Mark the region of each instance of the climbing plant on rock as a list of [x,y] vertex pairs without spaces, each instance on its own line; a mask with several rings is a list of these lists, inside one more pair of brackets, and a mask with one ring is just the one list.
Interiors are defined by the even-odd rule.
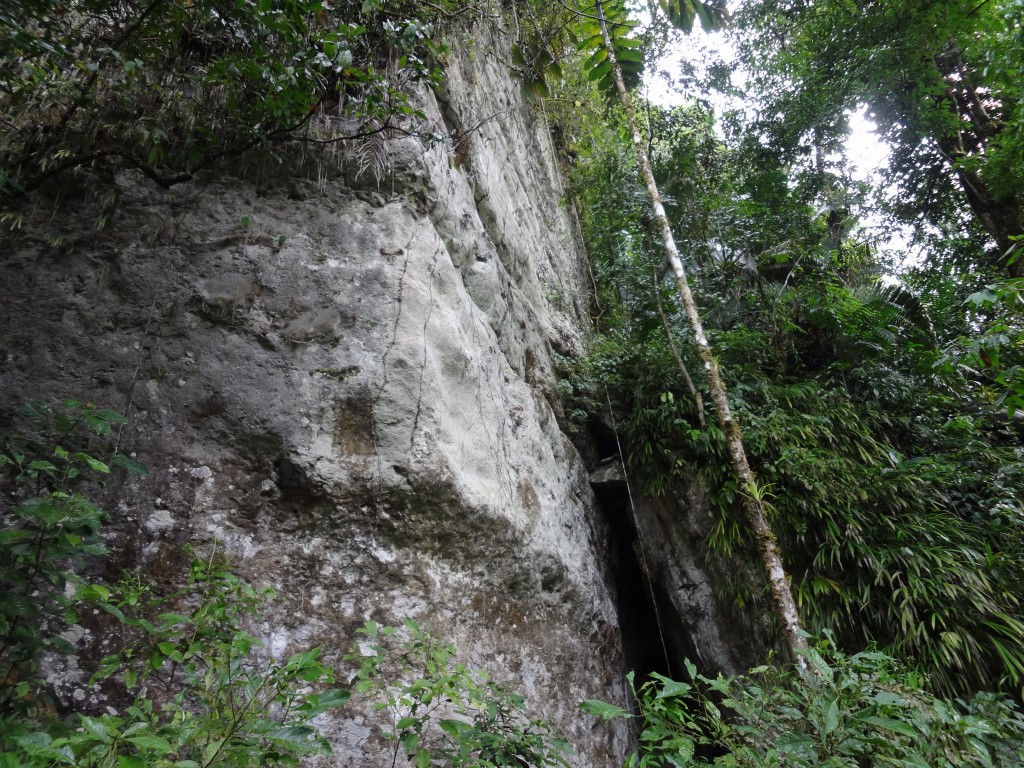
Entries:
[[273,159],[283,144],[293,142],[324,145],[394,130],[415,131],[423,116],[408,98],[411,83],[439,83],[443,75],[438,63],[447,50],[438,33],[452,7],[446,0],[426,6],[411,2],[291,0],[276,3],[269,0],[157,0],[114,2],[107,0],[11,0],[0,11],[0,200],[19,197],[70,171],[102,179],[125,167],[137,170],[165,189],[227,160],[260,148]]

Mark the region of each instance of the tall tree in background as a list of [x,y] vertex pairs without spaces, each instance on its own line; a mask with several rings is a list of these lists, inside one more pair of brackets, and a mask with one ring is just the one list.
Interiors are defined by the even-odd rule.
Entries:
[[[707,339],[653,173],[650,158],[641,134],[631,100],[618,59],[619,51],[624,49],[620,35],[613,34],[602,0],[596,0],[592,20],[596,20],[603,47],[592,60],[597,64],[595,79],[611,79],[626,116],[627,124],[665,254],[674,276],[680,304],[691,329],[720,427],[726,438],[730,463],[744,490],[742,504],[765,570],[786,646],[791,656],[801,669],[806,669],[806,664],[800,652],[808,647],[775,534],[770,527],[763,497],[749,464],[740,427],[732,413],[718,365]],[[717,3],[704,3],[699,0],[674,0],[661,5],[672,24],[689,31],[698,17],[705,27],[720,26],[725,19],[723,6]],[[631,56],[633,50],[627,45],[624,51]]]
[[1024,85],[1024,34],[1020,22],[1024,12],[1022,0],[835,0],[747,0],[739,11],[740,50],[760,102],[759,131],[763,139],[794,160],[842,141],[848,112],[864,104],[892,149],[889,173],[900,193],[891,208],[899,219],[946,228],[965,213],[986,231],[996,246],[987,261],[1005,266],[1013,277],[1024,276],[1024,259],[1003,260],[1024,228]]

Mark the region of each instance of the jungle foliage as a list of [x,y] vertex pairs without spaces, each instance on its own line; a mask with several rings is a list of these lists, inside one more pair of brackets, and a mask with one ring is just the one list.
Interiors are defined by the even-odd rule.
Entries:
[[[0,463],[13,487],[4,490],[16,503],[0,512],[0,767],[57,766],[136,768],[140,766],[243,766],[295,764],[299,754],[329,752],[329,745],[309,721],[348,700],[348,691],[326,688],[334,673],[319,661],[319,649],[296,654],[283,662],[270,659],[247,628],[272,593],[253,589],[234,575],[223,555],[194,556],[184,585],[167,593],[136,573],[125,573],[115,585],[87,577],[106,548],[99,536],[106,515],[91,497],[120,469],[143,474],[143,467],[116,452],[115,430],[126,422],[117,412],[69,400],[61,408],[33,402],[26,406],[26,429],[3,437]],[[44,666],[75,653],[86,624],[117,637],[112,653],[93,665],[89,691],[102,690],[109,701],[127,701],[119,709],[65,712],[68,702],[59,699]],[[108,624],[96,623],[96,615],[106,615]]]
[[830,3],[783,0],[752,0],[740,4],[735,38],[753,77],[749,94],[757,114],[752,127],[784,161],[821,174],[828,166],[826,156],[842,144],[850,112],[864,105],[892,149],[886,175],[899,192],[883,198],[891,215],[923,232],[973,234],[975,263],[1007,268],[1013,277],[1024,276],[1024,261],[1007,259],[1014,237],[1024,233],[1021,190],[1024,179],[1024,103],[1020,84],[1024,75],[1024,35],[1020,22],[1024,8],[1019,0],[903,0],[887,3],[848,1]]
[[149,0],[143,2],[12,0],[0,12],[0,200],[19,197],[72,170],[91,179],[109,179],[118,169],[135,169],[163,188],[185,182],[225,161],[256,151],[274,160],[288,144],[324,146],[383,133],[421,131],[423,114],[408,99],[411,83],[440,83],[440,61],[448,50],[441,31],[458,17],[455,5],[442,0],[429,6],[413,2],[270,0]]
[[744,767],[789,766],[796,768],[839,768],[883,765],[922,768],[957,768],[964,766],[1011,768],[1024,759],[1024,716],[1010,699],[981,692],[968,701],[940,699],[922,690],[921,678],[891,657],[870,648],[852,655],[843,654],[827,637],[802,653],[814,675],[799,679],[776,666],[763,665],[742,676],[710,678],[700,674],[692,663],[685,664],[689,682],[676,681],[657,674],[638,684],[631,675],[629,680],[637,711],[636,715],[605,702],[591,700],[581,703],[582,710],[605,719],[622,718],[638,720],[639,749],[626,760],[626,768],[711,765]]
[[[838,123],[816,134],[832,144],[813,145],[814,128],[767,127],[768,106],[745,121],[736,117],[723,136],[708,110],[696,104],[671,110],[645,106],[648,144],[660,188],[707,323],[709,340],[730,380],[730,402],[739,416],[760,486],[752,491],[767,500],[803,616],[814,633],[832,629],[845,650],[877,646],[924,672],[932,690],[952,696],[999,688],[1019,691],[1024,681],[1024,626],[1020,610],[1024,482],[1018,409],[1021,336],[1020,286],[982,237],[969,242],[963,222],[973,215],[965,199],[940,222],[950,237],[930,237],[927,259],[897,274],[885,253],[855,226],[873,196],[843,175],[841,158],[832,158],[843,136]],[[627,440],[631,467],[650,493],[678,496],[687,484],[700,481],[720,516],[708,545],[712,558],[749,553],[750,538],[736,509],[743,493],[728,465],[723,436],[716,426],[703,427],[666,338],[658,307],[669,309],[671,329],[689,370],[699,370],[682,316],[677,311],[631,152],[613,110],[589,121],[580,110],[566,118],[564,135],[579,137],[575,184],[599,287],[598,320],[603,331],[590,360],[567,373],[574,413],[602,413],[606,384]],[[792,64],[769,61],[757,73],[778,83],[793,75]],[[761,587],[738,581],[729,587],[740,602],[762,601]],[[930,184],[928,178],[901,171],[905,183]],[[948,196],[955,201],[955,176],[947,165]],[[917,216],[939,216],[922,201]],[[810,3],[793,5],[792,14],[810,12]],[[781,85],[764,100],[786,93]]]

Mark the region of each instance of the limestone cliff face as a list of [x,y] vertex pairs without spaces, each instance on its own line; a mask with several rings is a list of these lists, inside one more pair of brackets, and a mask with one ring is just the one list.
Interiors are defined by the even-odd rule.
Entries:
[[[328,660],[338,660],[365,619],[396,623],[408,615],[458,645],[465,659],[521,691],[536,712],[553,720],[576,745],[578,765],[613,766],[625,756],[625,734],[577,714],[577,702],[589,696],[621,701],[624,664],[617,615],[605,567],[607,539],[581,459],[554,419],[552,352],[574,355],[583,350],[588,289],[583,255],[566,209],[548,132],[523,103],[497,36],[481,30],[475,54],[451,63],[445,94],[422,94],[422,106],[440,133],[461,137],[458,165],[449,142],[428,146],[409,138],[340,155],[310,155],[262,174],[252,169],[168,194],[134,178],[119,179],[116,207],[104,232],[95,231],[95,208],[64,201],[53,213],[36,211],[2,255],[5,299],[0,310],[0,412],[6,421],[20,400],[73,397],[125,410],[130,419],[120,446],[150,467],[151,475],[114,490],[107,533],[115,564],[173,576],[184,544],[221,540],[245,577],[277,588],[289,601],[266,617],[262,632],[275,655],[322,644]],[[356,705],[326,724],[336,752],[331,765],[377,765],[386,762],[371,715]],[[69,676],[62,693],[72,697],[82,683]],[[85,637],[81,647],[103,647],[103,638]],[[64,237],[64,249],[53,249],[52,235]]]

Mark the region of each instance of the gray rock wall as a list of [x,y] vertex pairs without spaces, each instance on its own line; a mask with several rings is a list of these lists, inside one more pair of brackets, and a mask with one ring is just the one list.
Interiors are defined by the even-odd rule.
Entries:
[[[108,533],[113,566],[138,566],[168,581],[181,572],[183,544],[220,540],[246,578],[273,586],[289,601],[268,614],[261,632],[276,656],[321,644],[329,661],[338,661],[366,618],[394,624],[407,615],[457,644],[465,659],[522,692],[537,713],[552,719],[576,745],[578,765],[619,765],[626,749],[625,734],[576,713],[580,698],[622,699],[623,658],[616,612],[603,563],[607,543],[581,459],[554,419],[552,350],[571,355],[583,350],[587,301],[584,258],[565,209],[549,136],[521,99],[498,34],[479,31],[474,51],[452,63],[443,97],[424,93],[422,106],[441,134],[468,135],[468,150],[456,168],[451,146],[401,139],[348,154],[309,154],[276,171],[251,169],[166,193],[130,176],[118,180],[118,199],[104,231],[96,230],[96,205],[88,200],[35,201],[22,233],[3,244],[4,300],[0,309],[0,415],[11,416],[20,400],[73,397],[129,412],[120,447],[150,467],[150,475],[113,490]],[[356,705],[326,725],[337,755],[330,765],[387,764],[371,714]],[[61,682],[68,701],[103,702],[71,674]],[[104,638],[82,637],[82,652],[103,651]]]

